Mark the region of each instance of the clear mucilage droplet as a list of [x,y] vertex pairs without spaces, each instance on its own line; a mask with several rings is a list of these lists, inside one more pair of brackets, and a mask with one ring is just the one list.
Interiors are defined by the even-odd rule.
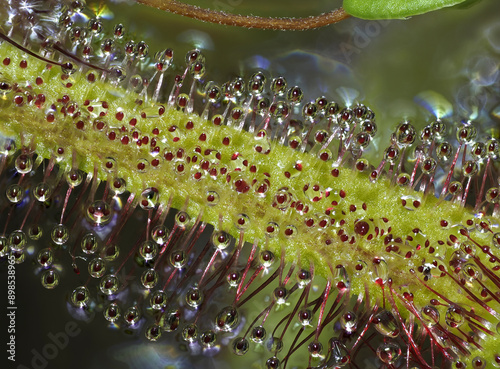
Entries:
[[141,245],[139,249],[139,253],[142,258],[146,261],[150,261],[154,259],[158,254],[159,250],[158,246],[155,242],[151,241],[146,241],[141,244]]
[[114,275],[108,275],[104,277],[101,280],[99,285],[101,292],[109,296],[114,294],[118,291],[119,283],[118,278]]
[[383,363],[391,365],[395,363],[401,356],[402,351],[400,347],[397,343],[393,342],[386,342],[379,345],[377,349],[377,355]]
[[116,322],[121,315],[121,310],[119,306],[115,303],[114,302],[109,305],[106,308],[103,313],[105,319],[111,323]]
[[80,286],[73,290],[73,291],[71,295],[71,300],[72,304],[76,307],[82,308],[86,306],[87,306],[88,303],[90,299],[90,294],[88,289],[84,286]]
[[90,276],[94,278],[100,278],[105,274],[106,270],[106,265],[104,260],[100,258],[95,258],[89,262],[88,269]]
[[96,200],[92,204],[88,206],[86,214],[88,219],[95,225],[103,225],[108,224],[112,217],[112,210],[108,203],[101,200]]
[[61,224],[59,224],[54,227],[51,232],[51,238],[54,243],[58,245],[62,245],[66,243],[68,241],[69,237],[69,231],[67,227]]
[[238,337],[233,341],[232,346],[233,351],[236,355],[241,356],[248,352],[249,348],[249,343],[247,339],[243,337]]
[[41,282],[43,287],[47,289],[53,289],[58,286],[60,279],[59,274],[56,270],[52,269],[50,269],[43,272],[41,278]]
[[390,338],[394,338],[399,335],[400,331],[397,321],[393,314],[387,310],[382,310],[374,317],[372,321],[377,331],[383,335]]
[[344,367],[350,362],[351,358],[346,346],[339,340],[335,338],[331,338],[329,342],[329,351],[328,355],[325,360],[326,368]]
[[6,196],[9,201],[13,204],[17,204],[21,202],[24,196],[24,194],[23,190],[21,186],[17,184],[11,184],[6,190]]
[[216,317],[215,321],[215,325],[218,330],[225,332],[229,332],[233,330],[237,326],[239,322],[239,315],[236,309],[232,306],[228,306],[221,310]]

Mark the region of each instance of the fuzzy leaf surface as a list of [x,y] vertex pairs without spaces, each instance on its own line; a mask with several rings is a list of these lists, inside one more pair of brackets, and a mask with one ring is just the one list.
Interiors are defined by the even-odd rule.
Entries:
[[343,7],[347,13],[355,17],[366,19],[403,19],[412,16],[422,14],[439,9],[456,5],[464,2],[466,0],[368,0],[344,0]]

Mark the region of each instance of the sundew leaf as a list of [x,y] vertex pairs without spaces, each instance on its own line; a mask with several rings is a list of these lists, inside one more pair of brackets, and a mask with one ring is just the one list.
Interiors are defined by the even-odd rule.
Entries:
[[439,9],[456,5],[464,2],[466,0],[379,0],[344,0],[343,7],[347,13],[355,17],[366,19],[401,19],[416,15],[422,14]]

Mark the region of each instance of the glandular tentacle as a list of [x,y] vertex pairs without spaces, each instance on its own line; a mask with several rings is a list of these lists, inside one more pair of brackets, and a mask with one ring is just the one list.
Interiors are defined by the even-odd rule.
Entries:
[[204,82],[205,58],[200,50],[190,50],[178,76],[170,48],[152,57],[146,42],[128,40],[119,26],[107,37],[104,23],[93,15],[86,24],[79,24],[77,14],[88,9],[55,7],[52,21],[39,30],[44,42],[15,41],[28,25],[22,23],[10,25],[0,49],[2,139],[0,188],[5,197],[1,204],[0,255],[21,262],[28,258],[27,243],[36,245],[36,259],[42,286],[56,288],[70,264],[81,282],[70,294],[72,308],[87,312],[96,309],[96,301],[105,301],[100,308],[108,322],[156,341],[179,329],[190,352],[216,353],[227,336],[232,336],[231,350],[240,357],[261,344],[270,352],[264,364],[269,368],[287,367],[296,355],[309,367],[323,368],[348,366],[370,349],[385,366],[403,367],[408,363],[426,367],[435,365],[435,352],[459,369],[466,363],[496,362],[499,303],[498,146],[496,139],[476,133],[474,121],[449,124],[438,118],[430,121],[420,133],[407,119],[397,124],[381,158],[366,155],[377,136],[375,113],[361,103],[343,106],[322,96],[307,102],[300,87],[289,87],[283,77],[268,80],[262,72],[219,85]]

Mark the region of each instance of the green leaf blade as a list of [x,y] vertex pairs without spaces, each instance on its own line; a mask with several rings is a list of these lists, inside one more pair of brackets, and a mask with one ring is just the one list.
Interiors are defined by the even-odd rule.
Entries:
[[466,1],[464,0],[344,0],[343,5],[344,10],[349,14],[355,17],[365,19],[402,19],[416,15],[422,14],[439,9],[456,5]]

